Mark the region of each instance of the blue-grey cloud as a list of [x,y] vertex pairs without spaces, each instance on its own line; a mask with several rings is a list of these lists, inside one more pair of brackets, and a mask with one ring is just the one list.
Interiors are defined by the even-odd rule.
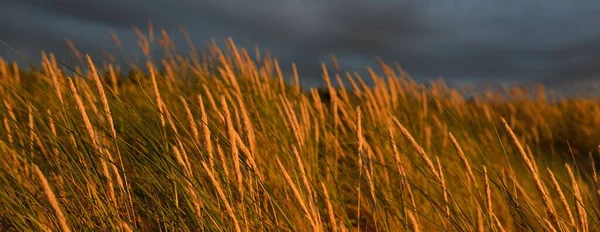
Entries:
[[[123,52],[133,55],[136,44],[132,24],[144,29],[148,21],[152,21],[156,28],[163,27],[172,32],[177,32],[179,24],[185,27],[199,46],[212,37],[220,40],[230,35],[242,46],[249,48],[256,44],[269,49],[286,65],[296,60],[303,78],[303,83],[312,84],[320,82],[320,64],[333,52],[347,69],[360,69],[367,65],[375,65],[375,57],[379,56],[386,61],[399,63],[413,76],[419,78],[435,78],[442,76],[449,80],[522,81],[535,80],[557,85],[572,81],[597,80],[600,73],[600,27],[595,26],[600,20],[600,2],[594,1],[527,0],[482,1],[466,0],[443,1],[439,0],[389,0],[385,1],[333,0],[328,1],[308,0],[301,1],[283,0],[240,1],[236,0],[110,0],[98,1],[58,0],[54,1],[34,0],[5,0],[0,3],[0,38],[31,59],[39,58],[39,50],[53,51],[60,57],[69,57],[65,39],[70,38],[83,53],[99,54],[100,50],[116,51],[107,29],[115,31],[127,46]],[[7,48],[0,46],[0,56],[17,60],[16,56]],[[178,46],[185,47],[184,39],[177,38]]]

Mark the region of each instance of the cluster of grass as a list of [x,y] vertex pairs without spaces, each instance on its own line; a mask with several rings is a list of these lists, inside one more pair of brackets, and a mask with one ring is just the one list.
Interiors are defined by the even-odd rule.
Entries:
[[[70,77],[51,54],[42,54],[42,69],[24,72],[12,63],[0,62],[0,172],[0,230],[54,230],[151,231],[155,230],[214,231],[440,231],[600,231],[600,185],[594,162],[600,137],[600,103],[593,99],[563,99],[542,87],[517,87],[485,92],[466,99],[464,91],[446,86],[443,81],[432,81],[426,85],[412,80],[398,67],[381,62],[382,76],[369,68],[371,86],[356,73],[330,73],[323,64],[323,78],[327,86],[325,91],[300,88],[296,67],[290,82],[282,76],[279,62],[268,56],[251,59],[249,53],[229,40],[224,50],[212,45],[206,54],[183,55],[170,52],[158,63],[149,62],[124,78],[117,65],[107,64],[97,67],[88,56],[82,56],[85,65]],[[150,42],[142,33],[139,43],[147,55]],[[167,51],[173,44],[165,34],[163,44]]]

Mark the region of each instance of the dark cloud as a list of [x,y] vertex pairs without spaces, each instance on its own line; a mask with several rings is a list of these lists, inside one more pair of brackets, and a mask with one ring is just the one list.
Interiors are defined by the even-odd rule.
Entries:
[[[183,25],[200,47],[211,37],[221,40],[230,35],[242,46],[252,49],[254,44],[270,49],[286,68],[293,60],[297,63],[305,84],[310,85],[321,82],[320,63],[329,59],[329,54],[334,53],[345,68],[361,70],[367,65],[376,66],[375,57],[379,56],[386,61],[399,63],[416,78],[435,78],[442,76],[449,80],[518,81],[539,81],[558,86],[571,81],[597,80],[600,73],[600,27],[595,26],[600,20],[600,2],[588,1],[578,3],[555,0],[537,1],[470,1],[464,0],[450,1],[432,0],[376,1],[342,0],[321,1],[313,0],[298,1],[284,0],[243,1],[233,0],[114,0],[96,1],[58,0],[54,1],[34,0],[5,0],[0,3],[0,38],[31,59],[39,58],[39,50],[53,51],[60,57],[69,57],[65,39],[70,38],[82,52],[98,55],[100,50],[117,51],[106,30],[114,30],[127,46],[123,52],[127,54],[138,53],[131,25],[146,29],[147,21],[176,33],[178,25]],[[0,46],[0,56],[10,59],[18,59],[9,49]],[[186,47],[184,40],[176,36],[179,47]]]

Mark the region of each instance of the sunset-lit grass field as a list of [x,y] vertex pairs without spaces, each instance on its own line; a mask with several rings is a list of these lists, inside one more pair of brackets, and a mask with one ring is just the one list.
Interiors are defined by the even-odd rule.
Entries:
[[[515,87],[474,93],[449,87],[442,80],[423,83],[414,81],[397,65],[382,62],[365,76],[337,71],[335,67],[323,67],[322,79],[327,89],[301,89],[295,65],[281,63],[267,54],[238,48],[230,39],[221,48],[214,43],[205,54],[199,54],[193,46],[184,54],[173,53],[173,42],[164,33],[160,45],[167,51],[164,59],[141,64],[129,74],[125,71],[133,68],[97,62],[78,54],[81,66],[66,68],[50,54],[43,54],[39,70],[19,70],[16,64],[0,61],[0,230],[5,231],[159,231],[528,231],[600,231],[600,180],[596,171],[600,162],[600,100],[590,98],[564,98],[541,86]],[[148,56],[152,43],[139,32],[140,49]],[[281,74],[284,66],[293,68],[295,75],[288,77]]]

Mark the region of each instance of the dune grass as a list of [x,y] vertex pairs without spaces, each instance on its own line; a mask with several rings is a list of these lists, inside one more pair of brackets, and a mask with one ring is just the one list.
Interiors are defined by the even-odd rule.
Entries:
[[[224,49],[212,45],[207,54],[197,54],[194,46],[187,56],[170,52],[159,62],[148,62],[127,77],[113,64],[96,65],[88,56],[81,56],[83,66],[74,68],[80,75],[69,75],[51,54],[42,54],[41,70],[22,71],[13,63],[0,62],[0,166],[0,229],[10,231],[48,230],[155,231],[434,231],[600,231],[600,185],[596,167],[600,137],[600,101],[590,98],[564,99],[541,86],[529,87],[518,86],[476,95],[467,99],[468,92],[447,86],[442,80],[426,84],[413,81],[399,66],[380,63],[381,76],[371,69],[366,79],[354,73],[333,73],[323,64],[324,90],[300,88],[295,64],[293,77],[283,77],[277,60],[268,56],[252,59],[248,51],[228,40]],[[148,55],[149,40],[140,32],[140,47]],[[163,47],[175,46],[164,33]]]

